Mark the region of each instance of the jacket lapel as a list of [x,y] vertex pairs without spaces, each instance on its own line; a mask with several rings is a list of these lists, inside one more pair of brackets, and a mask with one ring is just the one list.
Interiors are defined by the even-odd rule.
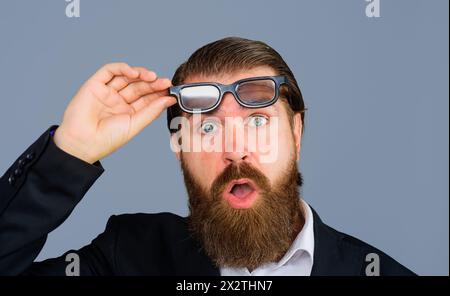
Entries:
[[359,249],[348,244],[343,241],[344,237],[342,234],[324,224],[314,209],[311,208],[313,213],[314,225],[314,239],[315,243],[314,250],[314,261],[311,273],[311,276],[332,275],[360,275],[362,264],[362,253]]

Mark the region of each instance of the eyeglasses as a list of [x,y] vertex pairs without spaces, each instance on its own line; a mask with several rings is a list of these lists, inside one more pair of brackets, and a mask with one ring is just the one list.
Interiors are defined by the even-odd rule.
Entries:
[[217,83],[196,83],[179,85],[170,87],[169,94],[176,97],[179,105],[182,110],[188,113],[205,113],[214,110],[219,106],[224,94],[228,92],[232,93],[239,104],[244,107],[251,108],[260,108],[267,107],[275,103],[278,99],[281,85],[287,83],[287,78],[284,76],[264,76],[260,77],[254,77],[240,80],[228,85]]

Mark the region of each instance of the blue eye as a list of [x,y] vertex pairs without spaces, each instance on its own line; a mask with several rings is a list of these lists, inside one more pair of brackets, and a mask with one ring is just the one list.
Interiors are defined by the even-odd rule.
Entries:
[[203,122],[200,128],[202,133],[207,134],[212,133],[217,127],[217,125],[213,122]]
[[268,119],[264,116],[260,115],[256,115],[249,118],[249,125],[255,127],[259,127],[265,125],[268,121]]

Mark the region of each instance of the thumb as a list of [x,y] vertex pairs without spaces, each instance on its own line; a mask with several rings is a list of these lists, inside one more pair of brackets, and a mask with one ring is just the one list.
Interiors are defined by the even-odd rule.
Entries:
[[170,96],[162,96],[152,101],[147,105],[134,114],[132,115],[131,134],[132,138],[148,125],[158,118],[163,111],[178,102],[174,97]]

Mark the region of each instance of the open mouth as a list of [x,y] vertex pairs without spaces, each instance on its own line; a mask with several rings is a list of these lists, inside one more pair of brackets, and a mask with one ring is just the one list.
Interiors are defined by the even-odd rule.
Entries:
[[258,189],[256,185],[252,181],[248,179],[237,179],[239,180],[234,180],[228,184],[227,188],[224,192],[224,198],[227,200],[231,207],[236,208],[250,208],[253,204],[257,197],[258,193]]

